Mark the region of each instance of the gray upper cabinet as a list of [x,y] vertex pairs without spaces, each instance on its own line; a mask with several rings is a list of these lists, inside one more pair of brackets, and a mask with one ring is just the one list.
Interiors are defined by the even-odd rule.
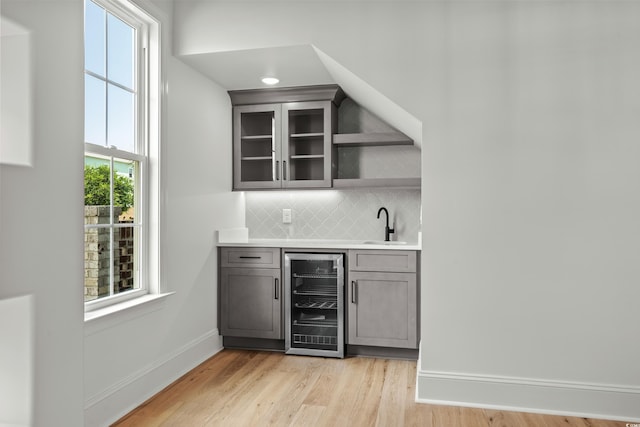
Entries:
[[338,86],[334,85],[327,86],[263,90],[229,91],[233,105],[233,190],[305,188],[327,188],[332,186],[335,164],[332,137],[337,128],[337,103],[341,102],[344,95]]
[[283,142],[282,146],[283,160],[282,169],[283,173],[282,188],[327,188],[332,186],[332,166],[333,162],[332,147],[332,135],[334,131],[336,110],[334,104],[330,101],[287,103],[282,105]]
[[233,111],[233,156],[234,160],[233,175],[234,190],[252,189],[266,189],[281,188],[280,172],[281,154],[281,106],[277,104],[260,104],[235,107]]
[[421,152],[412,139],[387,124],[348,98],[338,85],[318,85],[298,87],[228,91],[233,107],[233,190],[247,190],[380,187],[385,188],[420,188]]
[[220,299],[219,303],[220,323],[220,333],[225,336],[276,339],[282,339],[282,291],[280,261],[280,250],[271,248],[220,248]]
[[348,332],[347,343],[353,345],[375,346],[413,349],[417,348],[418,336],[418,299],[416,251],[406,251],[350,250],[349,255],[349,268],[347,288]]

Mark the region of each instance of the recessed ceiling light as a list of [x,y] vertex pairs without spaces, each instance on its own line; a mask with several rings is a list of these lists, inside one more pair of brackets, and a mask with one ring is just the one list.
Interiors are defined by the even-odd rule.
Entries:
[[279,79],[278,79],[274,77],[264,77],[260,80],[265,84],[270,85],[274,85],[278,83],[279,83]]

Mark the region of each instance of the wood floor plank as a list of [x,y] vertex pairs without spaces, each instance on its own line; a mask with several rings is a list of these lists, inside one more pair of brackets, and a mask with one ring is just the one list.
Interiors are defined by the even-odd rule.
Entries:
[[[155,400],[155,396],[137,408],[132,412],[120,420],[117,425],[121,427],[134,427],[140,425],[144,425],[148,427],[155,427],[159,426],[168,419],[175,416],[184,404],[182,399],[174,401],[169,405],[164,406],[163,410],[159,412],[157,410],[157,406],[161,400]],[[156,395],[159,398],[164,396]]]
[[375,425],[381,427],[392,425],[396,425],[400,427],[404,426],[404,418],[406,391],[407,375],[407,364],[403,361],[396,361],[393,363],[389,363],[384,378],[384,383],[380,397],[380,402],[377,419]]
[[363,358],[361,359],[354,359],[361,361],[366,369],[362,372],[358,388],[353,390],[354,396],[354,400],[350,412],[349,419],[355,420],[362,425],[371,426],[375,424],[378,417],[378,413],[387,370],[387,361],[383,359],[377,359]]
[[[294,375],[297,381],[286,381],[286,386],[283,390],[284,396],[280,401],[275,403],[265,415],[265,419],[269,422],[269,425],[288,425],[296,415],[311,392],[316,385],[324,365],[320,359],[311,357],[302,356],[298,357],[288,357],[287,360],[293,362],[285,365],[286,370],[282,371],[287,375]],[[324,407],[316,405],[306,405],[310,407]],[[296,369],[291,372],[291,368]]]
[[[234,405],[234,410],[229,417],[224,420],[227,425],[245,425],[250,426],[267,425],[265,415],[275,406],[286,398],[283,391],[283,383],[286,383],[285,373],[275,371],[270,373],[248,390],[244,396],[242,404]],[[212,418],[207,421],[210,425],[218,425],[219,420]]]
[[591,419],[415,403],[416,362],[367,358],[326,359],[321,357],[291,356],[280,353],[237,350],[224,350],[200,365],[114,424],[118,427],[162,427],[185,426],[232,427],[276,426],[333,427],[337,426],[362,427],[379,426],[438,427],[623,427],[626,423]]
[[[547,427],[551,427],[555,426],[560,427],[569,427],[563,424],[563,417],[555,416],[551,416],[533,413],[520,413],[508,411],[507,413],[513,416],[516,416],[523,420],[526,425],[534,427],[536,426]],[[576,418],[575,420],[580,420]]]
[[352,416],[351,412],[353,400],[356,394],[354,391],[358,389],[366,371],[366,361],[355,359],[349,359],[345,360],[333,360],[330,365],[340,365],[340,375],[336,376],[332,378],[332,383],[326,385],[330,389],[328,398],[327,407],[323,419],[318,421],[317,426],[323,426],[330,427],[340,425],[351,425],[355,427],[362,425],[359,417]]
[[344,371],[345,367],[343,364],[335,363],[330,359],[326,359],[320,375],[313,388],[305,399],[303,403],[307,405],[327,406],[332,396],[332,392],[335,388],[335,385]]
[[432,405],[415,403],[416,389],[415,384],[416,382],[417,368],[415,363],[411,363],[407,373],[406,404],[404,418],[405,427],[438,427],[433,422],[433,418]]
[[433,422],[435,426],[460,427],[467,427],[462,424],[460,413],[460,407],[450,406],[434,406],[432,410],[433,410]]
[[301,405],[299,410],[295,414],[288,426],[292,427],[305,426],[313,426],[317,424],[317,422],[323,418],[326,407],[322,406],[310,405]]
[[250,363],[239,368],[237,372],[230,376],[227,380],[220,384],[216,383],[210,385],[213,389],[211,394],[219,398],[213,403],[215,404],[206,420],[206,425],[224,425],[234,420],[238,413],[242,413],[249,403],[249,398],[254,395],[262,384],[261,381],[271,374],[272,370],[278,365],[284,356],[280,354],[275,354],[261,353],[261,357],[252,359]]

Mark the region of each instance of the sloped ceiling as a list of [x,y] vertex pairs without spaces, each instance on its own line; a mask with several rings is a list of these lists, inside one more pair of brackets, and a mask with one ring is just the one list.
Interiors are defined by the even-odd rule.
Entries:
[[181,58],[228,90],[257,89],[266,86],[260,81],[263,76],[277,76],[281,81],[274,87],[287,87],[335,83],[332,77],[326,70],[312,46],[291,46],[230,51],[185,55]]
[[267,87],[261,81],[262,76],[276,76],[280,81],[277,85],[268,87],[288,87],[327,84],[336,83],[358,104],[401,132],[412,138],[416,146],[421,147],[422,139],[422,123],[417,119],[322,51],[311,45],[299,45],[243,50],[191,54],[180,56],[184,61],[228,90],[257,89]]

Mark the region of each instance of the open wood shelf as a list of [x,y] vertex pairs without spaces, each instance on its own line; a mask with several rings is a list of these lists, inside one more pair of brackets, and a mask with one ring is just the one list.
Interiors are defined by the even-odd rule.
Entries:
[[272,160],[272,157],[270,156],[251,156],[249,157],[242,157],[241,160],[244,161],[249,161],[268,160]]
[[266,134],[268,135],[252,135],[242,136],[241,139],[244,140],[251,140],[268,139],[272,139],[272,135],[270,134]]
[[341,146],[380,146],[403,145],[413,145],[414,143],[412,139],[403,134],[398,132],[399,133],[356,133],[334,134],[333,137],[333,144]]
[[324,155],[320,155],[293,155],[289,157],[293,160],[304,159],[323,159],[324,157]]
[[293,138],[302,138],[319,137],[323,137],[324,135],[325,134],[321,132],[317,132],[315,133],[303,133],[291,134],[290,137]]
[[359,179],[333,179],[333,188],[369,188],[373,187],[388,188],[421,188],[421,178],[363,178]]

